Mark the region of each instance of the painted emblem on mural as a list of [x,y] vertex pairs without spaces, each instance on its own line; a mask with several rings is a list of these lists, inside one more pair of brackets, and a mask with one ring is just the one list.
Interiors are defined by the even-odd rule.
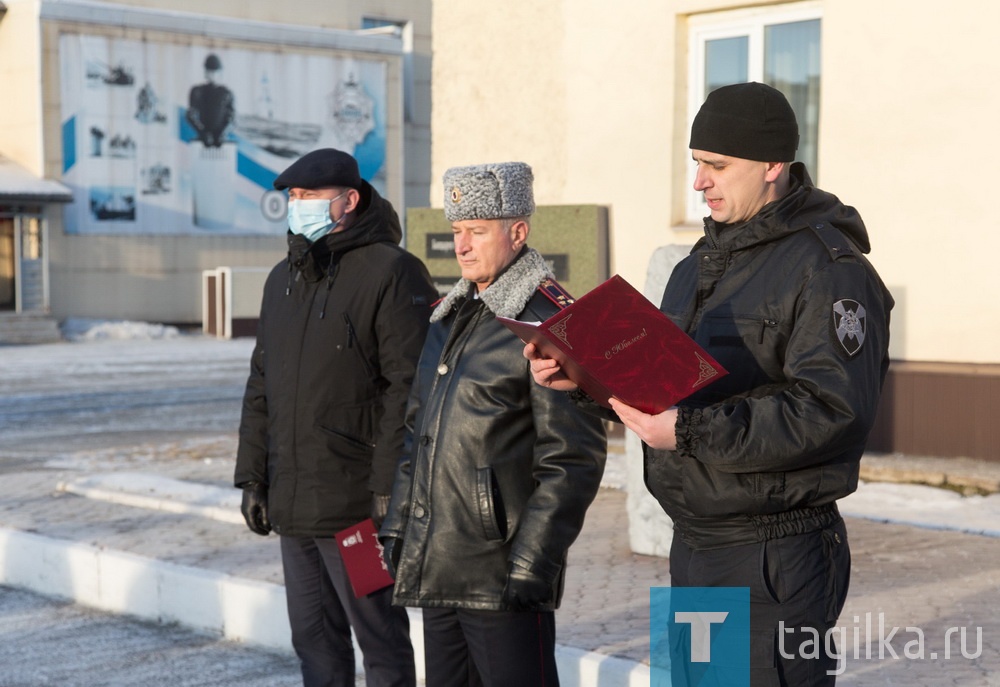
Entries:
[[374,116],[374,102],[351,75],[348,80],[339,85],[330,98],[330,106],[331,128],[335,130],[341,139],[349,141],[355,145],[362,143],[369,133],[375,129]]

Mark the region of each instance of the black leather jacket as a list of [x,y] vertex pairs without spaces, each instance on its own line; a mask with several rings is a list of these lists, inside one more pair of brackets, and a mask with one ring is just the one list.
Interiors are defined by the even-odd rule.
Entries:
[[288,234],[289,258],[274,267],[265,284],[257,336],[243,403],[234,483],[258,482],[268,485],[269,517],[275,531],[281,535],[327,537],[370,516],[373,493],[390,494],[396,463],[403,444],[403,420],[409,392],[436,292],[422,261],[397,245],[402,235],[397,216],[390,203],[365,182],[359,217],[346,231],[325,235],[312,245],[301,236]]
[[646,484],[675,524],[676,532],[692,548],[710,548],[798,533],[821,527],[838,517],[834,501],[856,490],[860,458],[873,423],[888,362],[889,313],[894,301],[863,254],[869,251],[869,238],[859,214],[832,195],[814,188],[802,164],[792,166],[794,189],[783,198],[770,204],[745,224],[723,228],[706,218],[705,236],[675,269],[665,289],[661,309],[730,372],[679,405],[676,453],[645,448]]
[[407,440],[397,472],[390,511],[379,535],[403,539],[393,599],[397,605],[505,610],[503,594],[509,562],[516,562],[551,583],[553,602],[541,608],[548,610],[559,605],[567,550],[582,528],[585,512],[599,489],[606,457],[606,438],[601,420],[578,410],[565,394],[536,385],[522,353],[524,344],[495,318],[495,314],[531,321],[545,320],[557,307],[536,289],[548,272],[539,254],[529,249],[476,300],[470,297],[468,282],[461,282],[435,310],[412,391],[407,420]]

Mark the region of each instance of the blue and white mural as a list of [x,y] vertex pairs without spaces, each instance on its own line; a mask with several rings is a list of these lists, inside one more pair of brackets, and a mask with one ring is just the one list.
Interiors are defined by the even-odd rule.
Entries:
[[63,182],[74,190],[75,202],[67,207],[66,232],[81,234],[280,234],[285,232],[285,194],[272,190],[273,179],[296,158],[315,148],[332,147],[350,152],[358,159],[362,175],[384,195],[386,146],[386,63],[378,61],[271,50],[222,49],[81,35],[61,36]]

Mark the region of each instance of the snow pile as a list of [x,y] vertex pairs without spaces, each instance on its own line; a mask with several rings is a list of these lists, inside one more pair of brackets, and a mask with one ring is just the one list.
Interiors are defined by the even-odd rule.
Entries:
[[860,482],[857,491],[840,501],[841,514],[882,522],[910,525],[933,529],[952,530],[993,537],[1000,537],[1000,493],[987,496],[965,496],[943,488],[914,484]]
[[182,336],[180,330],[174,326],[152,323],[133,321],[113,321],[82,318],[67,318],[61,326],[63,336],[70,341],[125,340],[171,339]]

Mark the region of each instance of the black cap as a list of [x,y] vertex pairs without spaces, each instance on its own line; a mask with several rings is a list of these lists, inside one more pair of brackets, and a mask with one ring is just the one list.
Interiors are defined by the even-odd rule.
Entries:
[[213,54],[209,54],[206,59],[204,63],[204,69],[214,71],[220,70],[222,66],[221,61],[217,55]]
[[754,82],[724,86],[710,93],[693,121],[689,148],[751,160],[767,162],[789,162],[794,160],[799,138],[798,128],[794,112],[784,95],[775,88],[759,83]]
[[348,153],[330,148],[325,148],[312,151],[304,155],[278,175],[273,184],[275,189],[282,190],[293,187],[311,189],[326,187],[344,187],[360,190],[363,184],[359,171],[357,161]]

